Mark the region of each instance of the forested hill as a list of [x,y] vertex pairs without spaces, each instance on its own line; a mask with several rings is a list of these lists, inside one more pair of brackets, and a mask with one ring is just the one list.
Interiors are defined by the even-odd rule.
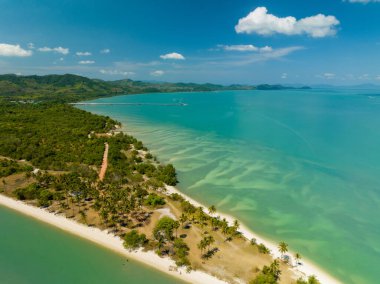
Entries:
[[[63,103],[74,102],[124,94],[152,93],[171,92],[188,92],[211,91],[234,90],[272,90],[297,89],[293,87],[288,87],[280,85],[260,85],[256,86],[250,85],[242,85],[236,84],[228,86],[208,83],[204,84],[186,83],[150,82],[142,81],[136,81],[128,79],[113,81],[105,81],[97,79],[91,79],[81,76],[71,74],[59,75],[51,75],[39,76],[35,75],[29,76],[20,76],[13,74],[7,74],[5,75],[0,75],[0,101],[47,102]],[[309,87],[301,87],[303,89]]]
[[205,84],[187,83],[179,83],[157,82],[153,82],[135,81],[127,79],[125,80],[120,80],[111,82],[109,83],[115,86],[125,88],[133,92],[142,93],[167,92],[178,92],[209,91],[232,90],[251,90],[256,88],[254,86],[246,85],[230,85],[226,86],[222,85],[206,83]]
[[69,74],[62,75],[30,76],[19,76],[12,74],[7,75],[0,75],[0,100],[17,101],[23,100],[28,101],[43,101],[66,102],[71,102],[80,100],[114,95],[124,93],[124,89],[115,85],[103,81],[90,79],[85,77]]
[[31,76],[18,76],[11,73],[6,75],[0,75],[0,100],[11,101],[30,101],[39,102],[43,101],[58,102],[72,102],[122,94],[150,93],[161,92],[180,92],[203,91],[232,90],[254,89],[253,86],[234,85],[228,86],[209,84],[179,83],[146,82],[129,80],[107,81],[98,80],[70,74],[61,75]]

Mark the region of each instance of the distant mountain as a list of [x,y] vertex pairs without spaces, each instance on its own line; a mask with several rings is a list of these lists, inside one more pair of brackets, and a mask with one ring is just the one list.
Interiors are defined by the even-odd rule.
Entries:
[[[105,81],[97,79],[92,79],[72,74],[39,76],[35,75],[29,76],[20,76],[12,74],[0,75],[0,100],[6,101],[71,102],[93,99],[123,94],[151,93],[172,92],[189,92],[212,91],[235,90],[275,90],[294,89],[298,88],[280,85],[259,85],[257,86],[236,84],[227,86],[208,83],[203,84],[189,83],[148,82],[131,80],[129,79],[113,81]],[[305,89],[310,87],[301,87]]]
[[311,89],[311,87],[307,86],[296,87],[294,86],[286,86],[278,84],[277,85],[261,84],[262,85],[257,85],[256,88],[258,90],[280,90],[297,89]]
[[12,74],[0,75],[0,99],[10,101],[39,101],[70,102],[124,94],[148,93],[171,92],[213,91],[224,90],[251,90],[256,88],[252,86],[236,85],[226,86],[207,83],[205,84],[185,83],[147,82],[130,80],[104,81],[97,79],[91,79],[73,74],[39,76],[35,75],[29,76],[19,76]]
[[115,86],[103,81],[90,79],[85,77],[69,74],[62,75],[30,76],[19,76],[12,74],[8,74],[4,75],[0,75],[0,98],[7,100],[19,100],[52,101],[60,101],[64,102],[75,101],[88,98],[119,94],[125,92],[122,88]]
[[178,83],[158,82],[136,81],[128,79],[124,80],[121,80],[109,82],[114,85],[125,88],[133,92],[142,93],[167,92],[181,92],[204,91],[209,91],[232,90],[252,90],[256,88],[254,86],[244,85],[231,85],[227,86],[215,84],[207,83],[203,84],[189,83]]

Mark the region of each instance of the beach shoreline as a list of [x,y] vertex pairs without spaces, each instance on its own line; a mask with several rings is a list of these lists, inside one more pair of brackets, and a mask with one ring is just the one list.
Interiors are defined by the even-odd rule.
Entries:
[[[102,246],[124,256],[129,257],[162,272],[186,282],[193,283],[203,283],[218,284],[227,283],[205,272],[199,271],[191,271],[189,274],[184,268],[176,268],[175,262],[168,258],[161,258],[152,251],[146,251],[140,250],[134,251],[130,251],[124,248],[122,239],[98,228],[88,226],[69,219],[62,215],[51,213],[46,210],[39,208],[0,194],[0,204],[6,207],[43,222]],[[323,284],[337,284],[341,282],[334,278],[307,259],[302,259],[302,265],[295,267],[288,267],[295,274],[295,279],[301,277],[307,277],[313,275]],[[278,251],[277,245],[273,242],[263,238],[250,230],[242,223],[239,230],[245,238],[250,239],[255,238],[257,242],[265,245],[271,251],[271,255],[274,259],[282,257]],[[196,207],[203,207],[207,213],[208,211],[207,207],[186,195],[176,188],[172,186],[166,186],[167,194],[177,193]],[[231,216],[217,211],[213,216],[219,216],[226,219],[232,225],[235,219]],[[289,254],[294,255],[290,250]]]
[[[219,216],[226,219],[228,223],[232,226],[235,220],[238,220],[240,224],[239,230],[245,238],[249,240],[256,239],[257,243],[262,243],[271,251],[270,254],[274,259],[281,258],[281,254],[278,250],[277,245],[272,241],[266,239],[262,237],[255,233],[237,219],[227,214],[218,211],[214,214],[210,214],[207,207],[199,202],[193,199],[180,191],[180,190],[173,186],[165,186],[168,194],[176,193],[182,196],[186,200],[196,207],[203,207],[207,213],[212,216]],[[298,265],[297,267],[288,267],[294,273],[297,278],[300,277],[306,278],[312,275],[316,276],[319,281],[323,284],[340,284],[343,283],[333,277],[313,263],[310,260],[302,258],[302,265]],[[293,259],[294,252],[290,250],[287,254]]]
[[122,239],[98,228],[94,227],[89,227],[69,219],[61,215],[51,213],[46,210],[39,208],[0,194],[0,205],[8,208],[53,226],[67,232],[102,246],[126,257],[130,258],[178,279],[190,283],[196,283],[225,284],[226,282],[204,272],[200,271],[192,271],[188,273],[184,268],[176,268],[175,262],[168,258],[162,258],[160,257],[152,251],[146,251],[140,250],[134,251],[130,251],[124,248]]
[[[234,221],[237,220],[240,222],[239,230],[242,234],[247,240],[256,239],[257,243],[261,243],[265,245],[270,251],[270,255],[275,259],[281,259],[281,254],[278,250],[278,244],[273,241],[263,237],[254,232],[238,219],[232,216],[219,211],[218,211],[213,214],[208,213],[208,207],[192,198],[184,193],[175,186],[171,186],[165,185],[168,196],[172,193],[176,193],[182,196],[186,200],[190,202],[193,206],[198,207],[203,207],[205,210],[205,212],[212,216],[219,216],[226,219],[230,226],[233,226]],[[302,258],[301,263],[303,264],[296,267],[289,265],[288,269],[293,273],[295,277],[295,281],[299,278],[307,279],[307,277],[312,276],[316,276],[319,281],[323,284],[341,284],[342,282],[330,275],[330,274],[308,259]],[[121,125],[119,130],[125,133],[130,134],[126,126],[125,122]],[[287,254],[290,258],[290,262],[294,261],[294,257],[295,251],[289,250]],[[144,156],[147,152],[139,150],[143,153]],[[145,95],[143,94],[133,94],[136,95]]]

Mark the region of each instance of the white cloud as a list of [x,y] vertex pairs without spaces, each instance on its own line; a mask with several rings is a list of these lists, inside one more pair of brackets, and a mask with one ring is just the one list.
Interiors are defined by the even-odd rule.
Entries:
[[96,61],[88,60],[81,60],[83,61],[79,61],[78,63],[83,65],[90,64],[94,64],[95,62]]
[[26,50],[20,47],[20,45],[14,45],[2,43],[0,43],[0,56],[13,57],[26,57],[31,56],[33,52],[30,50]]
[[273,48],[268,46],[262,47],[260,48],[250,44],[248,45],[218,45],[218,49],[213,49],[215,50],[222,49],[226,51],[230,51],[249,52],[269,52],[273,51]]
[[149,74],[152,76],[158,77],[161,76],[165,74],[165,72],[161,70],[157,70],[152,72]]
[[99,72],[103,74],[110,75],[116,75],[131,76],[136,74],[134,72],[124,71],[117,70],[101,69]]
[[255,46],[250,44],[251,45],[221,45],[217,46],[220,47],[227,51],[242,51],[240,52],[247,51],[258,51],[259,49],[259,48]]
[[28,43],[28,48],[31,49],[35,49],[35,47],[33,43]]
[[90,52],[76,52],[76,55],[79,56],[90,56],[93,54]]
[[288,75],[287,73],[282,73],[281,78],[282,79],[287,79]]
[[65,55],[69,54],[69,50],[68,48],[58,47],[53,48],[47,47],[41,47],[43,48],[38,48],[38,51],[43,52],[52,52],[59,53]]
[[288,55],[296,51],[302,50],[305,49],[304,47],[300,46],[292,46],[290,47],[281,48],[275,49],[269,50],[269,49],[264,53],[262,53],[262,56],[267,59],[271,59],[280,58]]
[[260,50],[258,51],[263,52],[272,52],[273,50],[273,48],[269,46],[267,46],[260,48]]
[[379,81],[380,81],[380,75],[377,75],[375,79]]
[[107,54],[111,52],[111,50],[109,49],[104,49],[100,51],[100,53],[105,54]]
[[185,57],[181,54],[174,52],[173,53],[169,53],[164,55],[161,55],[160,58],[165,60],[169,59],[174,60],[185,60]]
[[312,37],[318,38],[335,35],[336,33],[336,26],[341,23],[333,16],[326,16],[322,14],[304,18],[298,20],[294,17],[290,16],[281,18],[268,13],[267,7],[259,7],[252,11],[245,17],[241,18],[235,27],[236,33],[245,33],[250,34],[255,33],[261,35],[271,35],[275,34],[296,35],[306,34]]
[[258,62],[262,62],[272,60],[279,60],[286,56],[291,54],[297,51],[304,50],[305,48],[301,46],[291,46],[289,47],[278,48],[264,47],[259,49],[259,52],[254,52],[244,53],[244,55],[235,55],[226,57],[226,56],[221,57],[217,58],[213,58],[212,60],[208,60],[208,64],[212,64],[215,66],[220,63],[226,66],[240,66],[247,65]]
[[370,79],[370,75],[368,74],[363,74],[359,76],[358,79],[361,80],[369,80]]
[[330,80],[331,79],[335,78],[336,75],[333,73],[324,73],[322,76],[326,79]]

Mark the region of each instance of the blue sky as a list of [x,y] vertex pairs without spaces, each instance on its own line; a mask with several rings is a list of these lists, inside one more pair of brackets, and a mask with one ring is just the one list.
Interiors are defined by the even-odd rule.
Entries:
[[336,84],[341,85],[373,83],[380,83],[380,2],[367,0],[331,0],[327,1],[313,0],[259,0],[133,0],[115,1],[87,0],[66,1],[0,0],[0,73],[32,74],[71,73],[109,80],[128,78],[139,80],[229,83]]

